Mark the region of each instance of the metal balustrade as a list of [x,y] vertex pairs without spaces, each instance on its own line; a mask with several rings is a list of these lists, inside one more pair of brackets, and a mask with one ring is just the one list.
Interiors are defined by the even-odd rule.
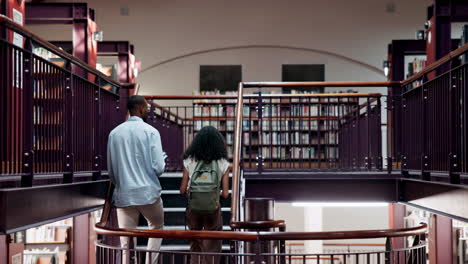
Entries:
[[[374,264],[403,263],[422,264],[427,262],[425,235],[427,231],[427,225],[423,224],[414,228],[387,230],[370,230],[323,232],[285,232],[217,231],[185,231],[126,229],[111,227],[108,221],[111,210],[110,204],[106,203],[102,219],[96,226],[96,231],[101,237],[96,243],[97,248],[96,259],[98,264],[129,263],[145,263],[146,259],[151,258],[156,263],[250,263],[255,264],[268,263],[272,264],[327,263]],[[131,242],[127,248],[120,247],[117,240],[110,239],[114,237],[131,237],[130,241],[134,241],[136,237],[189,240],[193,239],[224,240],[229,240],[233,246],[231,250],[219,253],[207,252],[200,253],[172,250],[151,251],[144,248],[134,247]],[[283,241],[294,241],[363,239],[363,241],[370,238],[386,238],[387,243],[384,248],[371,250],[353,251],[336,249],[331,252],[309,252],[305,249],[301,252],[288,252]],[[247,228],[271,226],[278,226],[277,220],[263,223],[257,222],[248,222],[230,225],[237,228]],[[413,237],[413,243],[403,248],[393,248],[391,240],[398,237]]]
[[97,176],[106,169],[106,150],[108,134],[115,126],[124,121],[126,114],[125,109],[120,109],[120,98],[118,91],[123,85],[112,80],[98,71],[47,42],[5,17],[0,16],[2,35],[13,31],[23,36],[25,44],[21,46],[10,43],[6,37],[0,39],[0,158],[0,176],[19,176],[23,186],[32,186],[35,175],[64,175],[62,182],[73,182],[73,174],[85,174]]
[[[409,79],[403,82],[403,92],[401,96],[402,113],[401,120],[402,150],[401,165],[403,173],[407,175],[416,172],[426,179],[430,179],[431,175],[438,175],[449,179],[450,183],[460,183],[460,177],[468,175],[468,149],[467,138],[468,132],[467,128],[468,102],[468,64],[460,62],[460,56],[468,51],[468,45],[464,45]],[[450,70],[437,76],[433,73],[446,65],[450,64]]]
[[[381,94],[355,94],[286,95],[261,94],[244,96],[242,107],[242,168],[247,169],[263,170],[274,169],[325,170],[382,170],[381,101]],[[182,154],[198,131],[205,126],[215,126],[225,138],[230,159],[234,156],[235,123],[237,99],[233,96],[146,96],[152,107],[147,121],[160,131],[163,144],[169,142],[162,146],[168,154],[167,165],[169,171],[182,171]],[[168,100],[177,101],[179,105],[172,105]]]

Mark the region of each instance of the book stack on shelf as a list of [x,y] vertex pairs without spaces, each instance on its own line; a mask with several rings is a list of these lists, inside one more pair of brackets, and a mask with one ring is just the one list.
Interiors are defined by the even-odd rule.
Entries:
[[[410,62],[408,62],[407,67],[408,70],[407,71],[406,78],[408,78],[424,69],[425,68],[427,63],[427,58],[426,60],[425,56],[417,56]],[[412,83],[413,88],[422,85],[422,80],[418,80]]]
[[[46,77],[50,72],[41,73],[36,72],[34,76],[33,97],[33,146],[36,156],[41,157],[47,154],[56,157],[62,156],[63,142],[63,134],[62,132],[64,124],[63,112],[64,102],[64,92],[60,85],[53,85]],[[57,161],[47,161],[52,166],[60,167],[60,163],[57,158]]]
[[25,235],[25,240],[24,263],[27,264],[65,264],[69,263],[70,241],[72,225],[72,219],[67,219],[61,221],[26,230]]
[[34,54],[50,62],[51,62],[60,67],[65,67],[66,61],[62,58],[48,50],[42,47],[37,47],[33,49],[33,54]]
[[24,252],[24,264],[66,264],[67,262],[67,254],[63,252],[62,252],[57,248],[53,250],[46,249],[40,250],[36,249],[30,250]]

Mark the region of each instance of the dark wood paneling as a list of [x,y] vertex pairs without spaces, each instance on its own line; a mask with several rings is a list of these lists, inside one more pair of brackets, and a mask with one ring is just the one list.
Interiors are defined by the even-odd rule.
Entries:
[[26,188],[0,189],[0,212],[9,212],[6,214],[0,214],[0,233],[10,233],[30,227],[62,218],[80,214],[100,207],[104,204],[104,200],[108,189],[108,180],[101,181],[67,184]]

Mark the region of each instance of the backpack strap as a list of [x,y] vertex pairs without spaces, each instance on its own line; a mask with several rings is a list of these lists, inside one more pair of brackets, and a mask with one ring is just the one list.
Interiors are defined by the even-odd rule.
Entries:
[[219,167],[218,162],[217,160],[213,160],[211,163],[211,167],[212,171],[216,171],[217,175],[217,193],[220,194],[220,187],[221,187]]

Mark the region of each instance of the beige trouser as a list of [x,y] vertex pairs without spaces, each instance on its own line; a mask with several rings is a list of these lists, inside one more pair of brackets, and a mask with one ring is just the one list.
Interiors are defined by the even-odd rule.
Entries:
[[[163,203],[160,197],[155,203],[147,205],[136,206],[122,207],[117,207],[117,216],[120,229],[121,228],[136,228],[138,225],[138,221],[140,213],[144,216],[148,223],[149,229],[163,229],[164,222],[164,218]],[[162,239],[156,238],[150,238],[148,241],[148,250],[159,251],[161,245]],[[150,254],[146,254],[146,264],[156,264],[158,257],[159,253],[152,253],[150,258]],[[128,248],[129,239],[128,237],[120,237],[122,248]],[[123,260],[122,264],[130,264],[128,261],[129,256],[127,254],[127,250],[124,250],[122,256]]]

